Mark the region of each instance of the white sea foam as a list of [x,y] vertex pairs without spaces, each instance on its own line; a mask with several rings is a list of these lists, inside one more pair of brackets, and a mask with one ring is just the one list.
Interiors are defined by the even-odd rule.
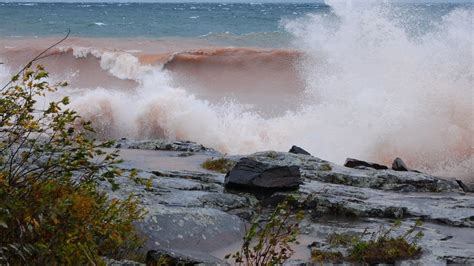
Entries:
[[363,5],[359,2],[328,0],[337,16],[311,15],[285,23],[285,27],[294,37],[294,44],[306,55],[299,68],[306,81],[305,99],[297,108],[277,116],[265,117],[234,100],[218,104],[201,99],[190,93],[193,87],[176,87],[171,74],[159,67],[143,66],[135,56],[124,52],[101,51],[76,47],[73,52],[76,57],[85,57],[90,54],[100,59],[100,67],[118,78],[135,80],[139,85],[131,91],[91,88],[81,90],[70,88],[64,93],[73,95],[73,105],[85,118],[92,119],[101,134],[108,137],[150,138],[163,136],[168,138],[192,140],[228,153],[246,153],[262,150],[287,150],[293,143],[302,146],[316,156],[341,163],[347,156],[387,163],[397,156],[404,158],[414,168],[444,175],[473,176],[473,150],[474,122],[472,10],[454,10],[429,32],[421,36],[412,36],[408,33],[410,25],[404,25],[390,17],[391,7],[375,4]]
[[398,155],[406,158],[416,166],[434,171],[464,164],[465,175],[473,176],[473,165],[460,162],[472,161],[474,140],[473,67],[472,10],[456,10],[447,15],[436,28],[424,36],[408,37],[406,26],[388,18],[389,9],[382,5],[361,6],[348,1],[328,1],[339,16],[338,26],[330,18],[315,15],[288,23],[286,28],[295,34],[297,45],[309,55],[302,67],[308,82],[308,93],[319,103],[311,108],[322,118],[312,121],[315,126],[313,139],[307,143],[317,152],[324,154],[326,158],[341,160],[345,156],[354,156],[368,159],[386,161]]
[[[236,104],[211,104],[188,93],[186,88],[174,88],[167,72],[142,68],[132,55],[104,53],[101,58],[101,66],[117,77],[138,80],[141,84],[132,95],[98,90],[85,93],[76,100],[76,104],[89,116],[102,121],[103,131],[140,138],[149,138],[163,135],[170,138],[189,139],[232,153],[243,153],[268,149],[285,150],[293,144],[301,145],[316,155],[326,159],[342,162],[346,157],[355,157],[387,163],[396,156],[404,157],[414,167],[449,175],[447,168],[461,168],[462,175],[473,175],[472,162],[474,129],[472,80],[473,72],[471,22],[472,10],[457,10],[448,15],[431,33],[415,38],[409,37],[405,28],[388,18],[386,6],[359,7],[344,1],[330,1],[339,19],[336,24],[333,17],[314,15],[286,23],[286,27],[295,37],[295,44],[308,55],[301,67],[307,82],[307,97],[313,98],[313,104],[300,106],[296,111],[272,118],[265,118]],[[97,119],[104,115],[107,119]]]

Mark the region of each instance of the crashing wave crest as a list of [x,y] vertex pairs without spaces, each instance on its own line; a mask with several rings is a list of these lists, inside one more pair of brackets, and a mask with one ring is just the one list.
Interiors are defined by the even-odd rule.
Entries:
[[[142,139],[160,137],[192,140],[231,153],[245,153],[268,149],[285,150],[293,144],[300,145],[319,157],[341,163],[347,156],[387,163],[397,156],[404,158],[412,167],[437,174],[473,177],[473,138],[474,134],[473,87],[472,9],[457,9],[446,16],[429,32],[420,36],[410,36],[407,26],[389,17],[390,8],[384,5],[356,6],[347,1],[329,1],[336,16],[311,15],[285,23],[285,27],[294,37],[294,44],[299,52],[288,50],[265,51],[248,49],[228,49],[214,48],[207,50],[151,55],[85,48],[70,48],[63,51],[74,55],[77,60],[92,57],[99,59],[96,63],[105,74],[123,81],[133,81],[134,85],[125,90],[120,84],[104,82],[92,87],[71,88],[60,93],[73,94],[73,104],[86,118],[91,119],[104,137],[126,137]],[[278,113],[263,114],[253,106],[281,106]],[[252,95],[253,108],[240,99],[246,95]],[[208,89],[208,95],[198,93],[200,86]],[[201,78],[178,82],[181,77]],[[290,102],[278,101],[291,96],[295,98]],[[216,100],[215,95],[231,96]],[[243,82],[239,89],[231,86]],[[219,82],[213,82],[216,78],[223,77]],[[258,79],[265,81],[255,85]]]

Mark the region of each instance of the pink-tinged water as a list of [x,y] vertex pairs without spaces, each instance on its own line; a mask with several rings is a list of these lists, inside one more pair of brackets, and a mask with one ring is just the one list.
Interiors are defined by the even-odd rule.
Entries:
[[[388,164],[396,157],[401,157],[413,168],[436,174],[474,180],[474,119],[472,10],[454,10],[429,32],[416,38],[407,33],[407,29],[385,15],[383,7],[362,8],[352,7],[343,1],[330,1],[340,20],[336,23],[321,15],[311,15],[285,23],[286,30],[293,34],[294,44],[292,49],[274,49],[218,47],[196,40],[108,39],[71,39],[53,51],[52,55],[42,61],[52,73],[52,79],[68,79],[71,84],[69,88],[48,96],[54,98],[63,95],[72,95],[72,104],[84,117],[93,121],[101,137],[110,138],[126,137],[140,139],[164,137],[171,139],[192,140],[228,153],[248,153],[260,150],[286,150],[293,144],[302,146],[316,156],[340,163],[348,156]],[[0,66],[0,79],[4,80],[23,62],[52,42],[52,39],[0,40],[0,61],[7,63]]]

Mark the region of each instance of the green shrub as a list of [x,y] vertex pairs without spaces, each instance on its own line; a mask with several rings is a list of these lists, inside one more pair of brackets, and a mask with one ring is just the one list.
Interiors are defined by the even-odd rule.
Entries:
[[240,250],[234,254],[227,255],[225,259],[233,258],[235,263],[239,265],[253,266],[268,265],[281,265],[291,257],[294,252],[290,245],[297,242],[296,238],[299,233],[299,222],[303,219],[304,213],[300,211],[296,211],[292,210],[293,198],[289,198],[278,205],[270,216],[267,222],[260,229],[260,223],[257,219],[252,223],[244,238],[244,242]]
[[[133,222],[143,217],[143,211],[132,197],[125,200],[109,200],[105,194],[98,191],[97,186],[98,181],[108,181],[114,190],[118,188],[114,181],[114,177],[122,173],[115,165],[119,162],[118,152],[105,153],[102,149],[112,146],[112,142],[99,142],[89,137],[94,132],[89,122],[82,121],[75,111],[66,108],[70,100],[66,97],[60,100],[51,102],[44,109],[36,100],[45,99],[45,93],[54,91],[65,83],[52,86],[46,81],[48,74],[41,66],[31,69],[29,64],[25,71],[14,77],[9,85],[0,91],[0,264],[36,264],[40,265],[61,264],[103,264],[101,257],[106,256],[120,258],[137,249],[141,243],[133,226]],[[132,179],[136,173],[131,172]]]
[[102,260],[99,256],[123,257],[140,246],[141,242],[136,234],[132,223],[141,217],[141,212],[136,201],[131,198],[123,201],[115,200],[109,201],[105,195],[96,191],[93,186],[81,185],[74,185],[71,181],[51,179],[43,182],[34,182],[30,184],[27,191],[10,186],[5,182],[0,183],[0,197],[2,201],[2,216],[3,222],[0,231],[3,237],[0,241],[4,262],[19,264],[26,262],[36,264],[69,264],[98,263]]
[[217,159],[208,159],[200,165],[205,169],[222,173],[226,173],[232,169],[235,165],[235,163],[230,160],[226,158],[221,158]]

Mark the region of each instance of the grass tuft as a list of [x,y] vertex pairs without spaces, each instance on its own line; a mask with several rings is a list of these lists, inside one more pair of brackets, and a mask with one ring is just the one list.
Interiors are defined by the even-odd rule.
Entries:
[[341,252],[335,251],[324,251],[316,249],[314,249],[311,253],[311,257],[314,263],[315,262],[325,262],[338,263],[342,263],[344,260],[344,256]]
[[319,170],[322,171],[331,171],[332,169],[332,168],[328,163],[324,163],[320,165]]
[[217,159],[209,159],[202,163],[201,167],[205,169],[222,173],[226,173],[232,169],[235,165],[236,164],[232,161],[226,158],[221,158]]
[[418,241],[423,237],[423,233],[417,229],[423,224],[419,220],[405,232],[401,235],[397,236],[392,235],[393,230],[401,226],[401,222],[397,221],[393,226],[387,229],[382,226],[378,232],[371,234],[370,240],[362,240],[362,238],[354,242],[349,255],[349,259],[353,261],[362,262],[370,264],[383,263],[394,263],[398,261],[416,258],[421,254],[421,247],[418,246]]
[[[312,250],[312,258],[314,262],[327,262],[338,263],[342,261],[350,261],[356,263],[360,263],[372,265],[382,263],[392,264],[396,262],[419,257],[422,251],[420,246],[416,243],[423,237],[423,233],[418,230],[421,225],[421,221],[418,221],[401,235],[394,236],[393,231],[401,226],[401,222],[397,222],[392,226],[388,228],[381,226],[378,231],[370,234],[366,232],[356,236],[347,234],[339,234],[335,233],[328,236],[327,241],[331,246],[343,246],[348,247],[348,255],[344,257],[340,252],[326,251],[317,250],[317,249]],[[368,234],[370,237],[364,239]]]
[[360,238],[359,237],[354,235],[341,233],[342,234],[337,233],[333,233],[329,235],[328,236],[326,240],[332,246],[346,246],[344,247],[350,246],[353,242],[358,240]]

